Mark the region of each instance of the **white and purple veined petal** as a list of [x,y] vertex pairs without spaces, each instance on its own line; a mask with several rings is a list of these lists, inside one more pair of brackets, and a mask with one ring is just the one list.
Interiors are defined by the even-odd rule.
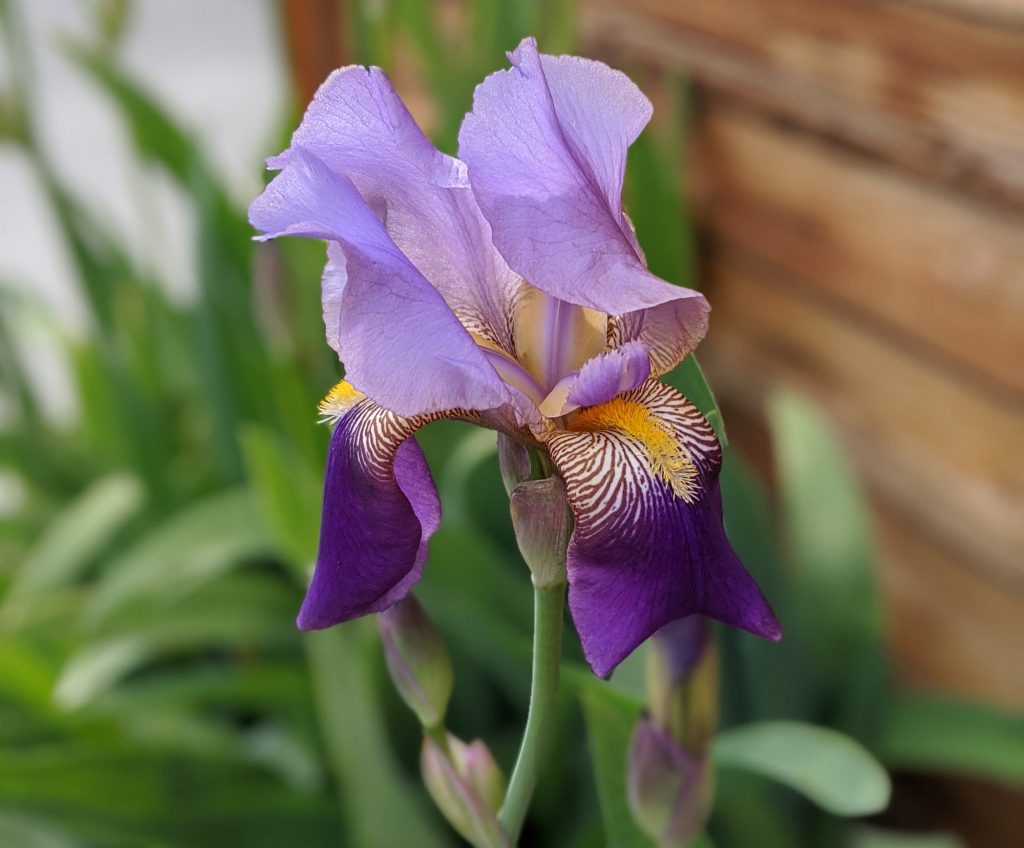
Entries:
[[548,444],[553,462],[563,478],[576,525],[568,552],[569,605],[589,664],[598,676],[606,676],[637,646],[665,624],[697,612],[770,639],[779,639],[781,632],[771,608],[733,550],[724,530],[718,477],[722,456],[713,429],[687,399],[663,383],[650,381],[602,406],[581,411],[568,430],[551,433]]
[[473,106],[459,133],[459,154],[468,167],[471,186],[492,229],[494,243],[508,264],[535,286],[564,301],[609,314],[614,345],[638,339],[649,349],[654,374],[665,373],[697,346],[707,329],[708,304],[700,293],[669,284],[649,272],[621,202],[627,150],[651,117],[651,103],[626,76],[601,63],[577,57],[540,55],[533,39],[527,38],[509,56],[513,68],[492,74],[476,89]]
[[[380,612],[405,596],[420,578],[428,552],[428,540],[440,525],[440,501],[424,456],[413,436],[414,431],[442,414],[406,419],[389,412],[343,383],[334,390],[345,398],[331,439],[326,470],[319,546],[313,578],[297,619],[301,629],[320,629],[373,612]],[[325,413],[332,413],[326,400]]]

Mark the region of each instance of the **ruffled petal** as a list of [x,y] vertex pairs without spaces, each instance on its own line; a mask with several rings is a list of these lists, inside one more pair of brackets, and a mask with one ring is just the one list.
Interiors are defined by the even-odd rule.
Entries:
[[[421,273],[433,284],[467,327],[510,351],[508,309],[520,282],[493,247],[489,228],[468,185],[465,164],[438,151],[417,125],[382,70],[351,65],[334,72],[318,90],[292,140],[292,146],[312,152],[334,172],[350,178],[371,207],[384,222],[390,236]],[[281,164],[281,157],[269,161],[273,168]]]
[[626,391],[636,388],[649,378],[651,369],[648,350],[640,342],[629,342],[622,346],[606,351],[588,360],[578,371],[563,378],[554,388],[540,406],[541,412],[549,417],[561,416],[581,407],[599,405]]
[[570,422],[571,429],[550,434],[548,444],[552,459],[566,483],[567,496],[575,517],[575,531],[568,550],[569,603],[587,660],[599,676],[607,676],[619,662],[660,627],[683,616],[699,613],[773,640],[782,634],[771,608],[733,550],[724,532],[718,477],[722,456],[713,430],[687,399],[660,382],[650,381],[604,405],[581,410]]
[[622,210],[621,197],[627,150],[651,117],[651,104],[625,75],[597,62],[577,57],[539,55],[534,39],[525,39],[509,57],[513,68],[490,75],[476,90],[473,108],[464,121],[459,138],[459,155],[467,164],[473,190],[492,229],[494,243],[508,264],[535,286],[563,300],[621,318],[620,342],[636,340],[648,346],[656,373],[664,373],[696,347],[707,329],[708,305],[701,294],[666,282],[648,272],[631,226]]
[[383,406],[406,417],[454,408],[488,409],[519,401],[519,394],[503,383],[481,350],[439,294],[394,243],[379,220],[348,178],[334,172],[312,153],[294,147],[276,161],[283,169],[250,208],[250,221],[269,238],[281,235],[300,235],[336,242],[324,278],[324,304],[328,335],[344,363],[349,380]]
[[372,401],[353,394],[351,407],[343,413],[332,435],[326,472],[319,549],[313,578],[297,619],[301,629],[319,629],[389,607],[404,596],[420,578],[427,555],[427,541],[440,525],[440,501],[424,457],[412,434],[416,429],[441,415],[405,419],[385,410]]

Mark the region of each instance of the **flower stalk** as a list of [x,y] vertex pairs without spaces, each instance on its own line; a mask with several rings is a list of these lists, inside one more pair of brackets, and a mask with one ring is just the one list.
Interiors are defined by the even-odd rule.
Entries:
[[559,585],[534,587],[534,626],[531,692],[528,716],[520,749],[504,802],[499,813],[499,821],[513,845],[517,843],[540,774],[543,757],[556,710],[560,660],[564,602],[566,587],[564,580]]

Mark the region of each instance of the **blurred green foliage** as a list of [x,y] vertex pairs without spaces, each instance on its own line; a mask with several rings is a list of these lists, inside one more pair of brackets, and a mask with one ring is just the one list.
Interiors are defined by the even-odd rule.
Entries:
[[[64,44],[65,55],[116,105],[141,161],[175,181],[187,199],[198,237],[198,295],[184,306],[169,300],[161,283],[139,269],[95,209],[62,186],[36,133],[31,56],[13,2],[0,2],[12,86],[2,94],[4,135],[35,171],[71,257],[93,330],[83,339],[45,322],[51,345],[67,357],[80,415],[70,427],[51,422],[16,341],[19,322],[40,316],[40,304],[4,285],[0,329],[2,392],[13,413],[0,430],[0,468],[17,475],[26,497],[0,529],[0,845],[21,848],[79,846],[442,846],[456,844],[416,783],[418,729],[386,685],[374,624],[363,620],[316,634],[298,633],[292,623],[315,551],[326,428],[315,425],[315,403],[340,373],[323,340],[318,301],[322,247],[293,242],[254,246],[241,202],[229,196],[192,135],[121,70],[116,43],[126,27],[124,3],[101,3],[95,40]],[[948,837],[901,838],[837,818],[876,808],[885,783],[864,747],[890,766],[968,772],[1018,786],[1024,781],[1021,722],[981,706],[900,695],[889,679],[865,508],[851,472],[821,416],[801,398],[783,394],[771,409],[782,497],[774,504],[736,455],[729,454],[723,478],[729,534],[780,613],[788,636],[780,646],[723,631],[725,727],[717,749],[719,794],[709,837],[717,846],[951,846]],[[451,645],[457,674],[450,725],[463,738],[484,736],[506,768],[514,755],[528,696],[530,588],[514,546],[490,435],[442,421],[420,434],[447,510],[419,594]],[[633,660],[609,684],[590,677],[569,634],[559,731],[523,844],[574,848],[650,845],[630,820],[623,793],[626,743],[641,706]],[[437,103],[436,139],[450,151],[474,86],[525,33],[536,34],[547,51],[573,50],[573,4],[475,0],[456,50],[424,1],[351,3],[357,59],[387,66],[410,45]],[[635,145],[625,197],[654,270],[672,281],[693,280],[691,240],[679,189],[679,146],[685,141],[686,87],[669,80],[675,112]],[[721,416],[693,358],[669,378],[706,412],[724,438]],[[811,725],[835,728],[860,740],[861,746]],[[849,793],[857,780],[871,804]],[[820,809],[774,781],[806,794]]]

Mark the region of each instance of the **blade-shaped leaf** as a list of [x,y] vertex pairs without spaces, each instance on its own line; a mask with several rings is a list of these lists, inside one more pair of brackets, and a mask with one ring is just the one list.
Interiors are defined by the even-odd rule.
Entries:
[[260,508],[281,550],[302,572],[302,579],[306,580],[304,567],[315,559],[319,528],[320,480],[306,464],[301,455],[267,428],[251,425],[242,432],[241,442],[246,469],[255,489]]
[[624,848],[654,848],[654,844],[634,821],[627,799],[627,754],[632,733],[640,714],[637,701],[594,679],[582,688],[581,697],[587,728],[588,739],[608,845]]
[[0,617],[8,627],[23,619],[34,597],[72,582],[90,565],[93,559],[139,509],[143,502],[144,492],[138,480],[128,475],[116,474],[97,481],[66,508],[45,531],[41,539],[17,572],[6,594]]
[[364,621],[307,634],[305,640],[312,671],[319,716],[328,758],[338,782],[342,806],[349,818],[353,843],[438,848],[453,842],[441,835],[421,796],[413,792],[407,780],[399,771],[382,725],[378,685],[374,670],[379,645]]
[[877,745],[879,756],[893,768],[922,769],[971,774],[1003,782],[1013,786],[1024,786],[1024,716],[1007,712],[987,705],[938,697],[917,696],[904,698],[896,702],[888,717]]
[[773,397],[770,409],[770,421],[782,500],[784,539],[794,579],[795,601],[819,667],[832,688],[832,698],[838,706],[840,726],[862,738],[871,738],[886,695],[886,673],[882,609],[874,573],[874,555],[867,507],[854,474],[838,440],[821,412],[811,402],[788,390]]

